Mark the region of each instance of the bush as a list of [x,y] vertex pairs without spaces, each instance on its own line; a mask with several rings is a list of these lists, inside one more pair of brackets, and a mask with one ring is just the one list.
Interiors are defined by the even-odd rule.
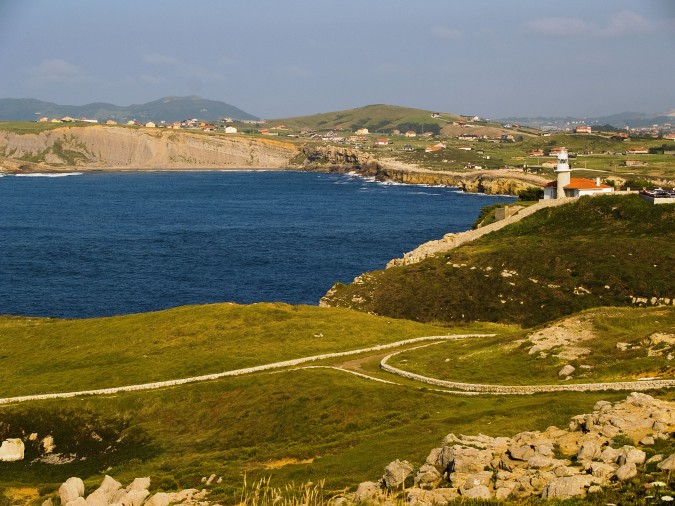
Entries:
[[530,187],[523,190],[518,191],[518,196],[519,200],[524,201],[538,201],[544,197],[544,191],[542,188],[534,187]]

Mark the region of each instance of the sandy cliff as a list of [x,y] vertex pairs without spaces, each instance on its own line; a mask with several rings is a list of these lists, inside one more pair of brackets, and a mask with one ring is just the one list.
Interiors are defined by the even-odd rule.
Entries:
[[45,168],[76,167],[84,169],[107,168],[244,168],[248,167],[265,168],[279,168],[288,166],[290,160],[298,151],[294,145],[274,140],[249,138],[241,136],[205,135],[200,133],[182,132],[161,129],[138,129],[104,126],[85,127],[65,127],[34,134],[18,134],[5,131],[0,133],[0,154],[5,162],[1,164],[11,168],[26,162],[38,171],[43,164]]

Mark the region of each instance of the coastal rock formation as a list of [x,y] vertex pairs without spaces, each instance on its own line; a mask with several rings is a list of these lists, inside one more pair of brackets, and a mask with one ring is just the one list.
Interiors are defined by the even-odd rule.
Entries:
[[18,134],[0,130],[0,155],[14,163],[7,164],[11,169],[19,160],[28,160],[34,163],[33,167],[38,170],[42,163],[51,165],[84,168],[130,168],[134,169],[151,168],[173,169],[180,168],[280,168],[288,165],[291,158],[297,154],[297,149],[294,145],[275,140],[203,134],[188,132],[178,132],[162,129],[142,129],[98,125],[86,127],[65,127],[33,134]]
[[[444,438],[441,447],[431,450],[424,464],[416,471],[413,488],[403,492],[408,503],[418,505],[445,504],[457,497],[492,499],[517,499],[535,495],[545,498],[563,499],[577,497],[612,486],[613,482],[633,479],[647,464],[659,461],[658,468],[665,473],[675,468],[675,454],[668,457],[656,456],[647,461],[645,451],[625,442],[632,441],[652,444],[659,439],[668,439],[675,426],[675,403],[658,400],[643,393],[632,393],[625,401],[614,404],[604,401],[597,402],[592,413],[572,417],[568,430],[550,427],[543,431],[522,432],[512,437],[469,436],[450,434]],[[400,469],[400,461],[395,461],[387,467],[385,474],[376,487],[371,481],[358,490],[368,489],[368,496],[375,502],[384,502],[398,485],[399,481],[390,480],[391,469]],[[347,503],[363,498],[353,494],[343,497]]]
[[511,170],[485,170],[466,172],[456,172],[424,169],[408,164],[403,164],[391,159],[376,159],[368,153],[348,147],[328,146],[307,146],[301,149],[311,170],[324,170],[332,172],[354,172],[361,176],[372,177],[379,181],[390,181],[400,183],[458,187],[467,192],[500,195],[517,195],[519,191],[542,184],[547,181],[538,176]]

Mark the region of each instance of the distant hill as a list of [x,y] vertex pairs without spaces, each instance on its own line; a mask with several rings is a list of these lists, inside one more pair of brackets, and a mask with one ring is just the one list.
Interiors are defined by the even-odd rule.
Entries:
[[567,124],[582,123],[589,125],[609,125],[619,128],[627,127],[638,128],[649,127],[653,125],[661,125],[675,122],[673,111],[662,114],[649,114],[634,112],[624,112],[606,116],[594,117],[516,117],[501,118],[499,121],[503,123],[517,123],[532,126],[538,128],[549,125],[555,125],[559,126]]
[[257,117],[229,104],[223,102],[204,99],[196,95],[186,97],[166,97],[143,104],[132,105],[124,107],[106,103],[93,103],[80,106],[61,105],[34,99],[0,99],[0,120],[13,121],[34,121],[41,117],[58,118],[69,116],[76,118],[84,117],[101,121],[112,119],[119,121],[137,120],[143,122],[152,121],[156,122],[163,121],[172,122],[192,118],[197,118],[201,120],[215,120],[227,117],[243,120],[255,120]]
[[395,129],[401,130],[407,126],[414,130],[413,124],[420,129],[425,128],[428,132],[432,129],[439,129],[451,122],[461,118],[457,115],[397,106],[380,104],[375,104],[354,109],[324,113],[306,116],[267,120],[270,127],[282,124],[291,129],[296,129],[306,128],[316,132],[337,131],[355,131],[361,128],[366,128],[372,133],[383,132],[390,132]]

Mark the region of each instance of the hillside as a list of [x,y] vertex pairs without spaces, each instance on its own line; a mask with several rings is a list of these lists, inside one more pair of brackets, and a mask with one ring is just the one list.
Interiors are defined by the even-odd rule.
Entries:
[[35,121],[41,117],[60,118],[67,116],[78,118],[84,117],[101,121],[112,119],[122,123],[132,119],[142,122],[152,121],[157,122],[163,121],[171,122],[194,118],[202,120],[213,120],[222,119],[227,117],[244,120],[254,120],[256,117],[234,106],[223,102],[204,99],[196,95],[186,97],[166,97],[146,103],[123,106],[105,103],[93,103],[80,106],[63,105],[32,99],[0,99],[0,120],[9,121]]
[[334,131],[338,132],[342,131],[351,132],[361,128],[367,128],[370,133],[386,133],[396,129],[403,131],[418,128],[420,134],[424,126],[439,129],[451,122],[461,118],[452,114],[438,113],[438,117],[432,117],[433,111],[429,111],[390,105],[376,104],[353,109],[305,116],[268,120],[269,126],[275,126],[281,124],[285,125],[288,129],[299,130],[303,128],[320,132]]
[[489,321],[514,323],[531,326],[588,308],[606,305],[623,306],[635,305],[671,304],[675,297],[671,273],[675,271],[675,210],[672,205],[651,206],[634,195],[585,198],[563,206],[545,209],[516,223],[449,252],[409,266],[402,266],[364,274],[349,285],[336,284],[321,302],[326,305],[352,308],[386,316],[429,322]]

